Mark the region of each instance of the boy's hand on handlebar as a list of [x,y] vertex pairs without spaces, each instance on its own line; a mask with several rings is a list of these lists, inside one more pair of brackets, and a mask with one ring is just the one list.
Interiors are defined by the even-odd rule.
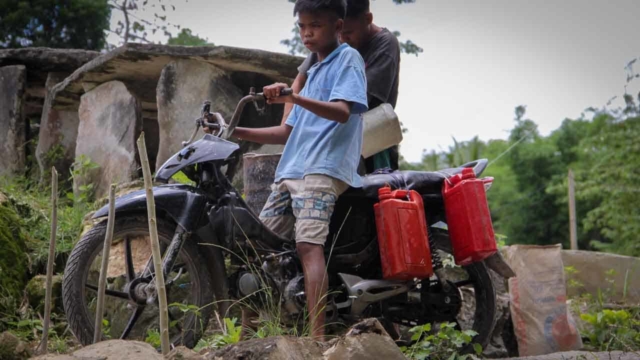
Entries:
[[288,92],[285,90],[289,90],[289,85],[282,83],[274,83],[274,84],[263,87],[263,94],[268,105],[270,104],[293,103],[293,94],[284,95],[282,94]]

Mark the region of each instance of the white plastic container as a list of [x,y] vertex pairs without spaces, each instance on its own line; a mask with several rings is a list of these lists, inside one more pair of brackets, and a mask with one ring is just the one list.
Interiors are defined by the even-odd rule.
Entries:
[[402,131],[398,117],[395,113],[393,108],[389,103],[384,103],[375,108],[368,111],[362,114],[364,123],[362,154],[363,158],[367,158],[375,154],[392,146],[397,145],[401,142],[403,138]]

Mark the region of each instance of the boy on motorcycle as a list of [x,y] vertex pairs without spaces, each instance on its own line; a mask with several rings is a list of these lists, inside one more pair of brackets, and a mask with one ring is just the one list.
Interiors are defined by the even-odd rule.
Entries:
[[[398,93],[400,58],[400,48],[397,38],[388,29],[380,27],[373,23],[373,15],[370,10],[370,0],[347,0],[347,11],[341,36],[341,42],[346,43],[358,51],[363,58],[366,68],[368,108],[372,109],[383,103],[390,103],[395,109]],[[378,169],[389,168],[393,170],[398,170],[399,155],[397,146],[393,146],[364,160],[360,173],[371,173]],[[311,53],[298,68],[299,72],[291,87],[296,94],[305,86],[307,78],[307,72],[318,60],[317,54]],[[282,122],[285,122],[292,108],[291,104],[286,104]]]
[[263,91],[268,104],[289,103],[292,108],[286,121],[279,126],[267,128],[236,128],[233,135],[239,139],[265,144],[286,144],[278,166],[271,194],[260,215],[260,219],[271,229],[285,237],[295,238],[297,251],[303,267],[306,299],[312,337],[320,340],[324,338],[325,300],[328,282],[323,247],[329,232],[329,223],[337,197],[350,187],[361,187],[361,177],[356,173],[361,153],[363,124],[361,114],[367,110],[366,80],[364,62],[359,53],[347,45],[339,43],[339,37],[343,27],[346,10],[346,0],[297,0],[294,9],[294,16],[298,15],[298,24],[304,45],[312,52],[317,54],[318,62],[309,68],[306,86],[298,93],[286,96],[280,96],[282,90],[288,88],[288,84],[278,83],[264,87]]

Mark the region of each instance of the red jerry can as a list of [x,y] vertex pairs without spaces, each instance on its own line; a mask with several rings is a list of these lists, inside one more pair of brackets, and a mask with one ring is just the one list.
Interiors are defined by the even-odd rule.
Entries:
[[374,205],[379,246],[384,279],[395,280],[410,280],[414,278],[422,279],[430,277],[433,273],[431,254],[428,241],[427,226],[423,203],[420,194],[414,191],[400,190],[391,191],[388,186],[378,189],[380,202]]
[[445,180],[443,191],[444,203],[449,235],[452,245],[455,262],[459,265],[466,265],[483,260],[496,252],[497,248],[495,237],[485,191],[484,182],[476,177],[472,168],[464,168],[462,173]]

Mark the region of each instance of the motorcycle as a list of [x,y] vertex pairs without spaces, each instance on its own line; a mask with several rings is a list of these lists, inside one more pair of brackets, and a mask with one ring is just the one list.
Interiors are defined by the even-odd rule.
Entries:
[[[173,344],[194,347],[202,336],[215,309],[222,316],[227,316],[236,303],[242,302],[260,310],[277,310],[279,322],[290,327],[300,326],[305,312],[304,278],[293,240],[282,238],[264,226],[231,183],[235,167],[241,155],[238,144],[229,141],[246,104],[253,103],[259,112],[264,111],[264,95],[252,91],[241,99],[228,124],[220,113],[211,112],[211,102],[205,102],[191,138],[183,143],[183,148],[156,170],[155,181],[165,184],[153,188],[157,214],[157,227],[163,255],[162,264],[169,306],[170,337]],[[325,248],[329,281],[325,322],[349,325],[365,317],[378,317],[386,324],[393,323],[411,326],[428,323],[454,322],[459,329],[472,329],[477,333],[472,342],[487,346],[495,324],[496,306],[495,292],[489,268],[506,278],[514,275],[498,253],[485,260],[458,268],[451,259],[452,249],[447,230],[442,192],[442,185],[446,178],[461,173],[463,168],[472,168],[478,177],[487,165],[487,160],[480,159],[459,167],[432,172],[404,171],[364,176],[362,188],[351,188],[338,198],[330,225],[330,232]],[[145,339],[158,329],[158,304],[152,263],[148,243],[148,227],[145,190],[140,190],[117,198],[115,205],[116,217],[108,276],[105,336],[127,339]],[[378,189],[389,184],[397,188],[414,190],[421,194],[428,223],[429,242],[435,275],[430,278],[407,281],[384,280],[382,276],[373,205],[378,201]],[[106,205],[92,215],[96,224],[81,237],[68,258],[63,278],[63,303],[70,329],[83,345],[91,344],[93,339],[96,297],[103,242],[106,233],[108,209]],[[178,172],[186,175],[192,184],[168,183]],[[208,127],[212,132],[193,142],[201,127]],[[492,178],[485,178],[485,189],[490,189]]]

